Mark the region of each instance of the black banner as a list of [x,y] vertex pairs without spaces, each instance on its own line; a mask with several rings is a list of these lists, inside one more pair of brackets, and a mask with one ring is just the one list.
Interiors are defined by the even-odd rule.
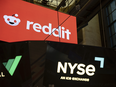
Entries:
[[31,76],[30,61],[29,55],[28,44],[27,42],[22,42],[12,43],[0,42],[0,87],[26,87],[32,84],[28,84],[31,83]]
[[58,44],[57,46],[49,44],[47,47],[46,62],[45,72],[44,81],[44,86],[49,87],[79,87],[77,86],[86,87],[113,87],[115,84],[115,69],[116,53],[115,49],[105,48],[88,46],[78,45],[71,45],[64,46],[64,44]]

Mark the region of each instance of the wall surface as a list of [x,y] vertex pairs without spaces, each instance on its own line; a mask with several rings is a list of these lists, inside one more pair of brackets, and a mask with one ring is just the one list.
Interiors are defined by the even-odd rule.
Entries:
[[46,42],[38,41],[30,41],[29,44],[30,59],[31,66],[32,80],[33,87],[43,87],[43,81],[44,73],[45,59],[46,52],[47,44]]
[[100,46],[101,48],[102,44],[101,46],[101,41],[100,30],[99,26],[98,13],[94,18],[89,21],[87,26],[82,29],[83,33],[83,41],[80,43],[83,45],[87,45],[96,46]]

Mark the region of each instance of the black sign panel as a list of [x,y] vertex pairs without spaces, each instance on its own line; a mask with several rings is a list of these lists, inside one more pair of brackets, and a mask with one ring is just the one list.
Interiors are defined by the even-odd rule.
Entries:
[[30,41],[26,42],[20,42],[12,43],[0,42],[0,87],[42,87],[43,85],[44,69],[45,63],[45,59],[47,43],[38,41]]
[[[45,73],[44,80],[44,86],[49,87],[49,86],[60,87],[75,87],[79,86],[84,87],[88,86],[93,87],[111,87],[115,85],[115,66],[116,56],[116,52],[114,49],[97,47],[88,46],[76,45],[72,45],[66,46],[69,48],[64,48],[64,50],[62,44],[61,46],[62,50],[59,48],[55,49],[51,46],[49,44],[47,48],[46,61]],[[60,48],[60,45],[59,46]]]
[[4,42],[0,42],[0,87],[27,87],[28,85],[28,87],[32,84],[30,84],[31,82],[31,76],[30,61],[28,47],[28,43],[26,42],[9,43]]

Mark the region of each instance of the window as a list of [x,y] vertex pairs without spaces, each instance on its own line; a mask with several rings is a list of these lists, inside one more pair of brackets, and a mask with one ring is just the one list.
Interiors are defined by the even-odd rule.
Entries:
[[105,11],[106,10],[107,26],[107,27],[109,34],[110,43],[112,48],[116,48],[116,0],[114,0],[106,7]]

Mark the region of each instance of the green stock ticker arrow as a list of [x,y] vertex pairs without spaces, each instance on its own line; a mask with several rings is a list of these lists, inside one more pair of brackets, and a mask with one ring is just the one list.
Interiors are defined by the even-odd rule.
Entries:
[[16,56],[15,59],[9,59],[8,62],[4,62],[3,64],[10,74],[12,76],[14,73],[20,61],[22,56]]

